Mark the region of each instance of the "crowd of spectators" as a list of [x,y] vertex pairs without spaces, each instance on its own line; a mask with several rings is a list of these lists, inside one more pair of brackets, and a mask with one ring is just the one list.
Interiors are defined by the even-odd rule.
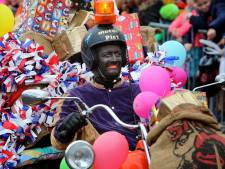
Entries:
[[[151,22],[162,23],[166,23],[169,27],[167,31],[171,39],[177,40],[184,44],[185,48],[191,56],[192,62],[189,68],[189,76],[192,77],[197,78],[196,75],[199,71],[199,67],[200,61],[203,55],[202,50],[202,44],[198,42],[201,39],[206,39],[218,44],[221,48],[220,54],[221,60],[224,60],[225,30],[225,0],[117,0],[117,5],[121,13],[130,13],[137,12],[139,17],[141,26],[147,26]],[[171,3],[176,5],[179,9],[179,15],[172,20],[166,20],[162,15],[160,11],[163,7]],[[221,61],[220,72],[217,73],[225,73],[225,67]],[[202,31],[200,30],[204,30],[204,33],[198,33]],[[210,81],[206,81],[207,83]]]

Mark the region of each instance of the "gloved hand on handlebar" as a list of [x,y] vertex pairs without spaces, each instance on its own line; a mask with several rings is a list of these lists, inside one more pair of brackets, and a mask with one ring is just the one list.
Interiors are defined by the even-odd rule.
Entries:
[[70,142],[74,137],[76,132],[84,126],[87,125],[87,122],[84,116],[83,116],[79,113],[76,112],[69,114],[59,125],[56,129],[58,131],[54,131],[57,132],[57,138],[60,142],[65,143]]

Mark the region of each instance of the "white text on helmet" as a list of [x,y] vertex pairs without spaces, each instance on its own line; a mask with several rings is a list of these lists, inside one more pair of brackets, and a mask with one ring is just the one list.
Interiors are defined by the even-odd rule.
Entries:
[[101,35],[111,33],[115,33],[119,31],[112,29],[108,30],[105,30],[98,32],[98,35]]
[[119,36],[117,35],[107,35],[105,36],[106,40],[115,40],[119,39]]

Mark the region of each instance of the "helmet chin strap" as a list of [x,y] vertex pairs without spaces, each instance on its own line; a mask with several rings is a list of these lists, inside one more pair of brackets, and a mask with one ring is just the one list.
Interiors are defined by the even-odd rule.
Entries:
[[102,71],[98,66],[96,73],[95,75],[94,73],[94,81],[100,84],[105,85],[103,86],[107,89],[113,88],[113,87],[117,82],[121,80],[121,79],[120,77],[116,77],[111,79],[107,78],[102,72]]

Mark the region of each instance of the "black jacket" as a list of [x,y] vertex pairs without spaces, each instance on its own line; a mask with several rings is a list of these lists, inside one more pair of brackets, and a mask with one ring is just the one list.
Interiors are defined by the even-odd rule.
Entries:
[[190,22],[193,26],[194,32],[197,32],[197,30],[202,29],[206,29],[213,28],[216,30],[217,34],[217,35],[216,39],[220,40],[225,31],[225,0],[212,0],[212,3],[210,9],[207,13],[203,13],[199,11],[198,10],[199,16],[193,16],[190,18]]

